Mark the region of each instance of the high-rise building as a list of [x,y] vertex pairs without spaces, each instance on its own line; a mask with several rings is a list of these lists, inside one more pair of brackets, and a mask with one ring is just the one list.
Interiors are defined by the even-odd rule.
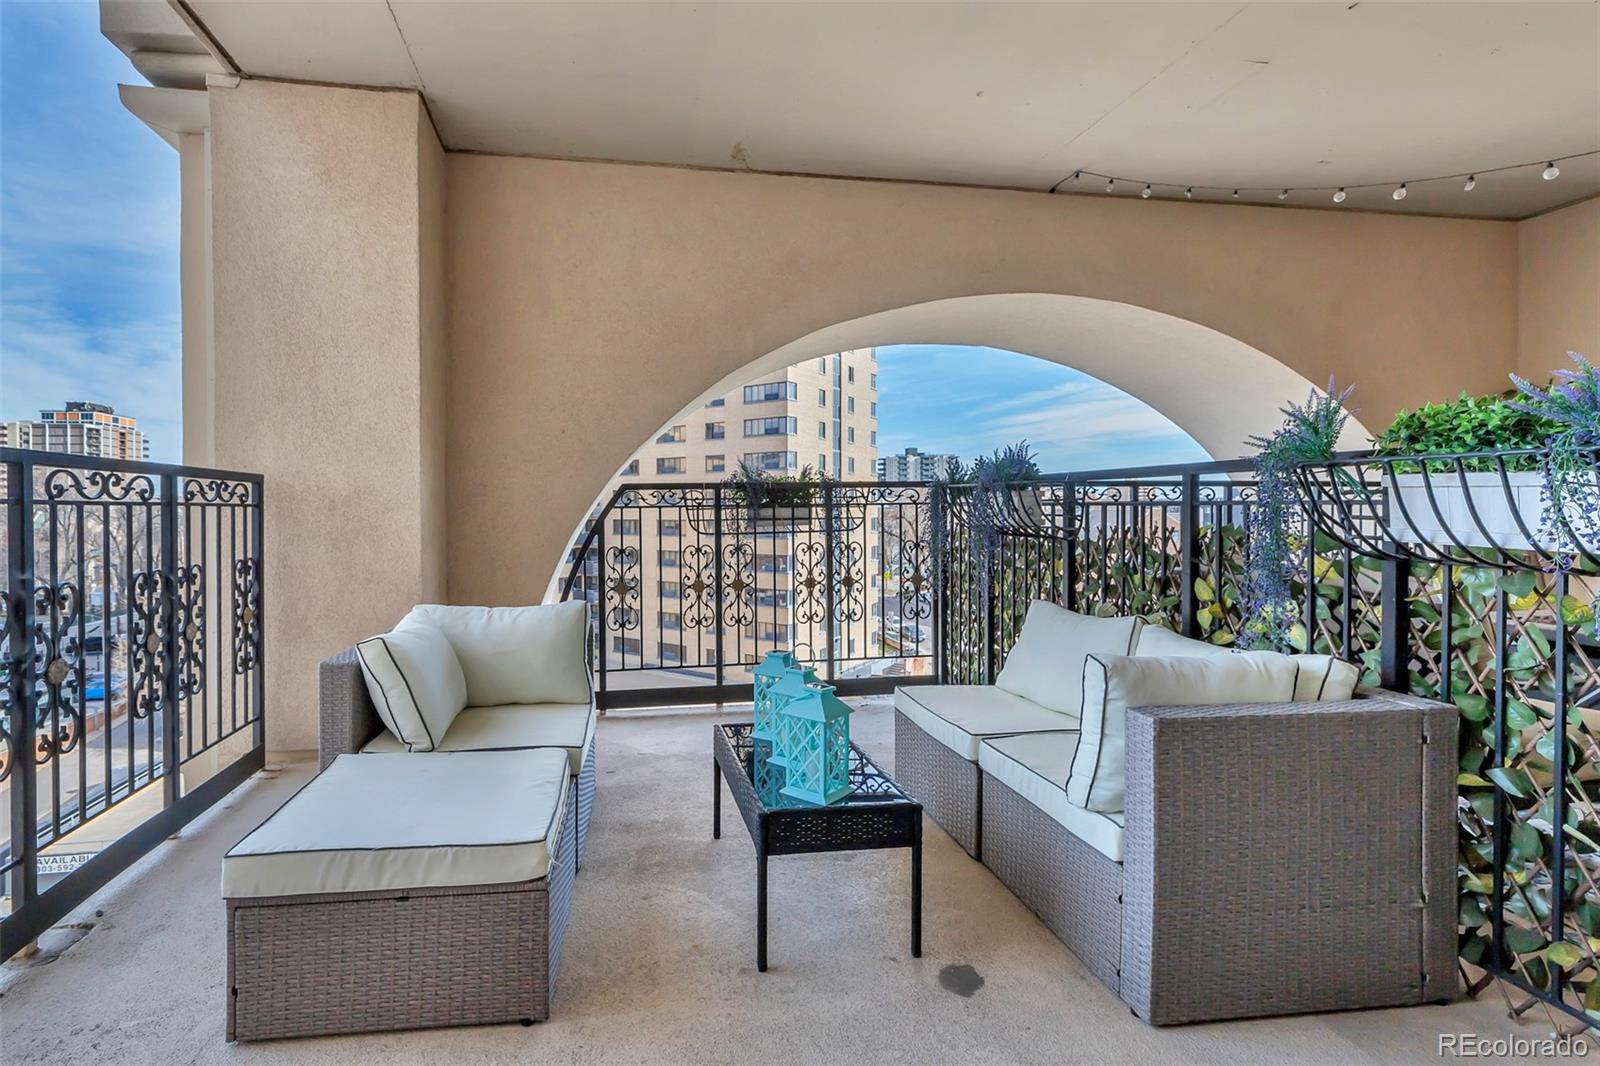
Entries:
[[[741,464],[772,475],[800,475],[805,469],[844,482],[872,480],[877,456],[877,363],[874,349],[859,349],[828,355],[766,374],[678,416],[635,453],[611,481],[600,498],[602,505],[618,487],[632,483],[656,485],[722,482],[737,472]],[[609,633],[607,650],[614,662],[704,665],[705,652],[693,643],[706,637],[688,632],[682,612],[680,555],[696,545],[698,535],[680,510],[629,509],[608,519],[607,544],[635,543],[654,560],[639,599],[640,624],[628,633]],[[774,531],[754,536],[758,618],[739,634],[739,658],[749,662],[771,649],[807,649],[820,657],[827,641],[820,624],[795,621],[793,537]],[[837,658],[859,660],[874,656],[881,627],[875,615],[870,623],[848,634],[836,633]],[[873,565],[865,567],[870,588],[879,588],[877,516],[872,517],[873,529],[857,536],[872,538]],[[597,598],[593,572],[578,580],[574,594]],[[748,672],[729,663],[727,681],[749,681]]]
[[146,460],[149,456],[148,440],[133,417],[116,414],[112,406],[82,401],[69,401],[63,410],[43,410],[38,420],[0,422],[0,446],[124,460]]
[[959,464],[959,457],[949,454],[929,454],[920,452],[917,448],[907,448],[900,454],[879,457],[874,463],[874,474],[878,480],[887,482],[904,481],[925,482],[949,477]]

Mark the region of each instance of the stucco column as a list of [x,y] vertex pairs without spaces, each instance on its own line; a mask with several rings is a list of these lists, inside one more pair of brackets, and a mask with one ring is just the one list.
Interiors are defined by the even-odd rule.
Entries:
[[443,153],[416,93],[248,81],[210,87],[216,463],[266,475],[267,740],[273,751],[316,746],[316,663],[358,639],[388,629],[414,602],[444,598],[443,453],[444,324],[442,259]]
[[211,206],[209,136],[206,131],[176,134],[180,163],[180,277],[182,325],[182,452],[184,464],[215,466],[215,373],[213,344]]

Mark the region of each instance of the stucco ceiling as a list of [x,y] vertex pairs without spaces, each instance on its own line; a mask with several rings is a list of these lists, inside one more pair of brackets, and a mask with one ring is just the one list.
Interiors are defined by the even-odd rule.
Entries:
[[[421,89],[447,148],[1045,189],[1078,169],[1158,182],[1157,195],[1179,195],[1186,185],[1260,188],[1239,198],[1276,204],[1278,188],[1316,186],[1284,202],[1333,209],[1325,187],[1411,179],[1408,198],[1397,204],[1387,188],[1352,191],[1343,207],[1518,218],[1600,192],[1600,155],[1563,162],[1557,181],[1540,180],[1541,167],[1479,177],[1476,190],[1463,194],[1461,180],[1416,180],[1600,150],[1600,6],[1594,3],[736,4],[190,0],[186,8],[242,72],[252,75]],[[1101,196],[1105,181],[1067,185]],[[1231,199],[1229,191],[1201,192],[1196,198]]]

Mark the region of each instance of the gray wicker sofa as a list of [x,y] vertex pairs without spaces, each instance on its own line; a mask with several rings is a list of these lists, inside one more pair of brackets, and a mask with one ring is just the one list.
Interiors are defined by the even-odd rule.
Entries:
[[[1085,764],[1079,719],[1059,711],[1018,708],[1016,695],[990,686],[928,686],[896,691],[896,775],[899,782],[1142,1019],[1156,1025],[1445,1000],[1455,996],[1454,785],[1458,714],[1450,705],[1372,689],[1320,701],[1328,674],[1301,682],[1302,667],[1335,669],[1318,658],[1289,666],[1280,699],[1195,706],[1127,705],[1121,752],[1112,752],[1120,788],[1113,802],[1087,803],[1083,786],[1068,787]],[[1171,634],[1151,636],[1148,654],[1180,677],[1194,677],[1195,651]]]

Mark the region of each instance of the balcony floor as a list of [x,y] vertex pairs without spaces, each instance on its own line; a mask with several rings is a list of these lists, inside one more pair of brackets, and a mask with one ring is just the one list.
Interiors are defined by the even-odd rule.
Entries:
[[[739,714],[731,709],[718,713],[607,717],[599,726],[600,784],[585,867],[579,879],[551,1021],[533,1027],[497,1026],[229,1046],[224,1041],[224,922],[218,891],[221,854],[309,778],[311,761],[291,761],[269,770],[132,870],[69,920],[94,926],[65,952],[0,966],[0,1043],[6,1063],[80,1061],[186,1063],[237,1062],[811,1062],[1191,1062],[1272,1063],[1438,1061],[1438,1033],[1539,1037],[1550,1029],[1538,1010],[1522,1026],[1508,1021],[1499,992],[1451,1005],[1157,1029],[1140,1024],[1002,885],[929,822],[925,852],[925,952],[921,961],[907,958],[908,854],[868,852],[774,859],[771,870],[770,972],[754,970],[754,865],[750,840],[729,803],[721,841],[710,839],[709,726]],[[861,700],[853,732],[864,748],[889,760],[893,746],[889,700]]]

